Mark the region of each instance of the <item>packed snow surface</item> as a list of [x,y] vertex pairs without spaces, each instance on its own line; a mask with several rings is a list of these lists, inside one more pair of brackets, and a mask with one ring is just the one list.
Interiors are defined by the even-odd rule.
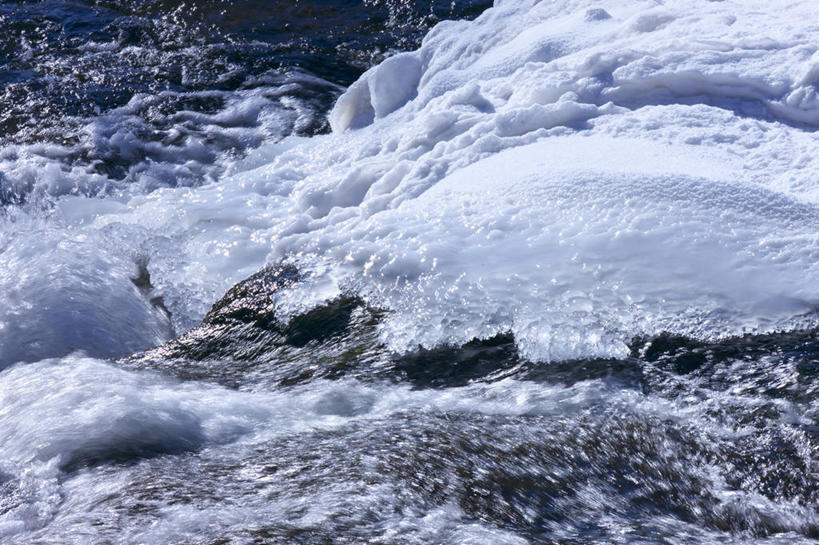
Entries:
[[[5,218],[0,243],[0,297],[15,307],[0,314],[0,365],[64,355],[78,349],[102,357],[148,346],[194,325],[227,288],[269,262],[292,261],[309,274],[303,286],[282,296],[281,308],[296,312],[342,292],[356,293],[389,312],[381,333],[395,350],[465,341],[511,330],[525,356],[542,361],[624,354],[631,337],[665,331],[706,338],[815,325],[819,290],[819,140],[814,130],[819,124],[819,7],[814,1],[500,1],[476,20],[441,23],[430,32],[419,50],[394,56],[365,73],[338,101],[330,116],[333,134],[310,138],[291,137],[265,145],[230,166],[222,180],[202,187],[173,187],[103,199],[66,194],[66,176],[79,188],[95,183],[77,172],[54,173],[35,194],[48,195],[51,182],[62,197],[40,207],[34,202]],[[153,288],[150,298],[128,283],[139,260],[146,261]],[[83,332],[39,342],[37,333],[70,319]],[[172,325],[149,302],[160,294],[170,312]],[[23,252],[35,252],[39,265],[32,268]],[[49,270],[63,270],[70,278],[56,280]]]

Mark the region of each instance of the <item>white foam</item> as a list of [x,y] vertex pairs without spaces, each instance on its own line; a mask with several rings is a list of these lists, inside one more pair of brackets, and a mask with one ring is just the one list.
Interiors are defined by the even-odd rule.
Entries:
[[0,369],[17,361],[34,361],[48,357],[61,356],[78,349],[99,357],[120,356],[161,343],[174,335],[166,313],[151,301],[151,293],[136,286],[132,280],[139,276],[133,250],[117,248],[113,237],[97,231],[67,231],[39,221],[11,224],[0,239],[0,292],[5,303],[0,308]]

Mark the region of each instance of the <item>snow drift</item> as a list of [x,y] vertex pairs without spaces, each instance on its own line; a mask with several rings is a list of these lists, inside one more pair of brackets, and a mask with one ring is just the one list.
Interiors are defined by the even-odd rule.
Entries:
[[[280,298],[281,308],[296,312],[346,291],[390,312],[380,332],[395,351],[464,341],[511,330],[525,356],[541,360],[623,355],[632,336],[666,332],[708,338],[815,325],[819,287],[819,184],[816,179],[819,65],[818,9],[811,2],[789,3],[771,1],[675,2],[605,0],[564,2],[501,1],[473,22],[442,22],[429,33],[419,50],[394,56],[367,72],[339,99],[329,118],[335,133],[308,139],[291,137],[262,147],[231,166],[225,180],[204,187],[164,189],[110,203],[81,197],[63,198],[53,215],[79,232],[111,232],[118,242],[104,252],[146,251],[155,288],[163,296],[178,332],[192,327],[224,290],[267,263],[289,260],[308,273],[308,282]],[[131,325],[136,338],[150,337],[156,324]]]

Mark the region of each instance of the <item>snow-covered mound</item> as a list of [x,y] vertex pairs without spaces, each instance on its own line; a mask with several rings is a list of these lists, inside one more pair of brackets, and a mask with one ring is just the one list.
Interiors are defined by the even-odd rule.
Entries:
[[[329,118],[335,133],[310,139],[292,138],[263,147],[230,168],[230,177],[206,187],[165,189],[115,203],[78,197],[63,198],[55,214],[75,230],[112,232],[118,241],[103,252],[147,252],[154,287],[163,294],[178,331],[191,327],[224,290],[268,262],[292,261],[310,274],[308,282],[279,301],[295,312],[347,290],[390,312],[381,332],[395,350],[452,343],[512,330],[525,356],[543,360],[623,355],[632,336],[666,331],[706,338],[813,325],[819,296],[819,141],[813,129],[819,126],[819,9],[814,2],[565,0],[558,2],[505,0],[472,22],[446,22],[434,27],[418,51],[396,55],[363,75],[339,100]],[[146,325],[131,324],[135,336],[146,336]],[[111,258],[111,269],[125,266]]]

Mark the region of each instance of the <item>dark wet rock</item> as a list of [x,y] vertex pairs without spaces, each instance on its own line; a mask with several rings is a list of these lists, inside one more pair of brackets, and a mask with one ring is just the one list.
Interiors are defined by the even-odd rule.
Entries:
[[278,293],[302,280],[299,272],[291,265],[267,267],[234,286],[212,307],[199,326],[160,347],[131,357],[124,364],[131,366],[160,369],[184,378],[213,380],[231,386],[260,382],[284,385],[293,385],[315,379],[354,376],[361,379],[386,379],[411,382],[415,387],[446,387],[466,384],[471,381],[508,375],[519,365],[520,361],[512,335],[501,335],[485,340],[474,340],[461,347],[444,346],[433,349],[420,349],[409,354],[393,354],[380,342],[376,328],[384,312],[370,308],[358,297],[341,296],[300,315],[284,320],[277,315],[275,299]]
[[345,370],[348,362],[377,346],[374,313],[364,308],[359,298],[341,297],[286,321],[279,317],[274,299],[280,290],[288,288],[300,280],[299,272],[292,266],[271,266],[260,271],[233,287],[212,307],[199,326],[160,347],[132,357],[125,363],[139,367],[158,368],[185,378],[210,379],[232,386],[262,380],[275,383],[292,384],[320,377],[333,378]]
[[476,381],[493,381],[508,377],[534,381],[569,385],[589,379],[601,379],[644,392],[684,394],[686,375],[713,390],[724,391],[740,384],[758,394],[775,399],[802,401],[817,393],[819,378],[819,333],[813,330],[737,337],[710,343],[676,335],[665,334],[632,340],[630,357],[619,359],[577,360],[547,363],[529,362],[519,354],[513,334],[500,334],[488,339],[475,339],[463,345],[421,348],[406,354],[393,354],[380,340],[377,328],[385,312],[370,307],[355,295],[342,295],[298,316],[282,318],[275,307],[278,294],[303,280],[294,266],[280,265],[265,268],[230,289],[211,309],[198,327],[159,347],[136,355],[123,362],[127,366],[158,369],[186,379],[207,379],[234,387],[253,384],[290,386],[315,380],[351,377],[361,380],[386,380],[409,383],[416,388],[440,388],[460,386]]
[[203,320],[203,324],[215,326],[237,324],[250,324],[264,328],[272,326],[276,323],[273,296],[282,289],[292,286],[299,280],[299,274],[294,266],[282,266],[280,267],[268,267],[258,272],[231,288],[220,300],[215,303]]
[[663,334],[650,338],[633,339],[631,346],[632,356],[643,368],[648,379],[644,386],[653,391],[686,388],[682,376],[689,375],[701,385],[715,391],[727,391],[741,384],[743,393],[796,402],[809,402],[819,396],[819,331],[810,329],[798,331],[743,335],[709,343],[675,335]]
[[156,293],[153,286],[148,268],[148,258],[141,257],[136,260],[137,270],[137,276],[131,279],[132,283],[138,288],[143,295],[152,305],[163,313],[168,319],[169,338],[175,336],[173,332],[173,328],[170,324],[170,319],[171,315],[164,302],[164,298]]
[[590,8],[585,12],[584,16],[584,20],[588,22],[599,21],[610,19],[611,15],[605,10],[601,8]]
[[480,340],[475,339],[461,346],[443,346],[432,349],[421,349],[407,354],[395,356],[393,360],[393,367],[417,386],[426,387],[443,387],[462,386],[474,380],[491,378],[498,379],[511,374],[522,364],[512,334],[500,334],[488,339]]

